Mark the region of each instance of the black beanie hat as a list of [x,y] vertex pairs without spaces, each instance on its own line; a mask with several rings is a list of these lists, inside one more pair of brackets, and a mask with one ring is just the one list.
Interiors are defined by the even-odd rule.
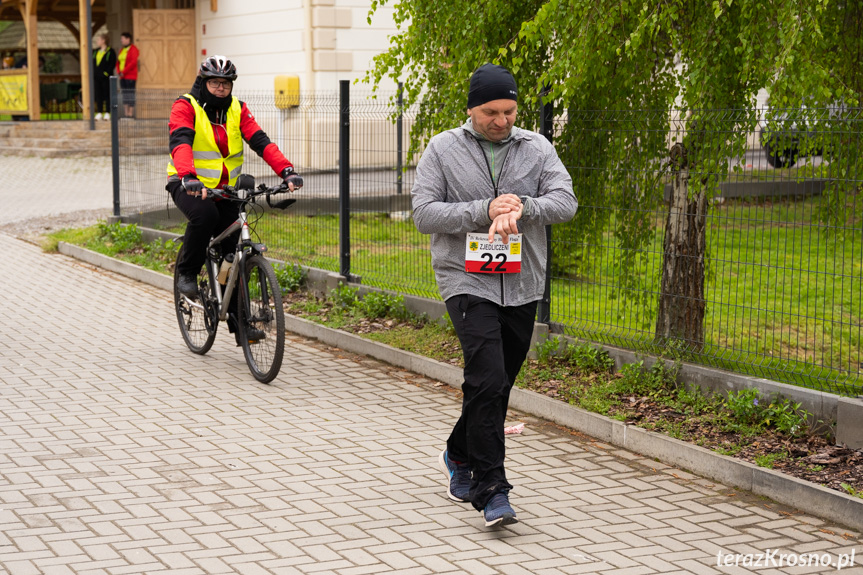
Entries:
[[518,96],[516,82],[511,73],[504,67],[488,63],[479,67],[471,76],[467,105],[468,109],[499,99],[517,100]]

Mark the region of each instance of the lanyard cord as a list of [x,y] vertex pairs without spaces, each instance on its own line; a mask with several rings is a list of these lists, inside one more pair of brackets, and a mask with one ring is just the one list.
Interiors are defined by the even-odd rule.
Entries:
[[492,142],[488,142],[490,143],[491,157],[491,173],[493,182],[494,183],[496,188],[496,183],[495,162],[493,144]]

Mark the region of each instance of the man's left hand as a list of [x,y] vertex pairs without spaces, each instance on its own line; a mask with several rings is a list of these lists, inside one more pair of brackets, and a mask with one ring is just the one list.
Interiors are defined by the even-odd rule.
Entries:
[[489,242],[493,242],[496,233],[501,235],[503,243],[507,244],[509,240],[509,234],[517,234],[518,230],[516,222],[520,219],[523,211],[523,207],[520,203],[516,210],[501,213],[494,218],[490,227],[488,238]]

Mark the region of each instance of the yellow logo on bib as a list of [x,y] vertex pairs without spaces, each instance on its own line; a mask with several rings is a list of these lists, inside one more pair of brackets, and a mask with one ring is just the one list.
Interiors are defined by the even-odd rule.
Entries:
[[479,246],[478,242],[472,241],[469,245],[469,249],[472,251],[476,251],[477,250]]

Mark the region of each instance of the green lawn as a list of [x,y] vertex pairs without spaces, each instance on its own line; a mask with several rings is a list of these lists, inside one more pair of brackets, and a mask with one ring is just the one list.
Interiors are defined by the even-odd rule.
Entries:
[[[843,238],[818,223],[819,200],[753,204],[732,201],[710,207],[708,241],[710,257],[706,295],[705,349],[693,360],[819,388],[826,381],[836,381],[859,387],[861,378],[861,335],[863,331],[863,244],[858,221],[850,221]],[[621,296],[617,288],[617,246],[610,232],[594,247],[571,278],[555,278],[552,284],[552,321],[563,324],[568,334],[647,351],[658,351],[652,346],[662,250],[661,215],[653,218],[654,236],[640,261],[640,303]],[[428,237],[418,233],[412,223],[393,220],[382,214],[352,215],[351,269],[367,285],[428,297],[439,297],[430,262]],[[334,216],[311,217],[267,213],[257,230],[270,246],[273,258],[338,271],[338,219]]]

